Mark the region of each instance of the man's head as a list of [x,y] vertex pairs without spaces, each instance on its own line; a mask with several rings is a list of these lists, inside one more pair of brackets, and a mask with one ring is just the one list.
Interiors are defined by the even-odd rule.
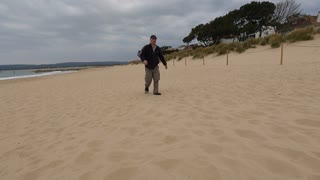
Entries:
[[157,44],[156,43],[157,38],[156,35],[151,35],[150,38],[150,43],[153,45]]

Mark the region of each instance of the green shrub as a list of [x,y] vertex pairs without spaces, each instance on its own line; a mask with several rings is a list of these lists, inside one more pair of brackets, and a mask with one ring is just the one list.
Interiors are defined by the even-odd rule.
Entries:
[[273,34],[275,35],[271,35],[269,40],[269,44],[270,44],[272,48],[276,48],[280,47],[281,43],[285,41],[284,40],[282,36],[277,34]]
[[255,45],[261,44],[260,43],[262,40],[262,38],[255,38],[257,39],[253,38],[251,38],[246,41],[250,47],[253,47]]
[[193,59],[197,59],[202,58],[205,56],[204,54],[200,52],[195,52],[197,53],[193,54],[192,58],[193,56]]
[[[314,27],[310,27],[308,28],[304,28],[305,32],[309,33],[310,34],[314,34],[315,32],[315,28]],[[298,28],[297,30],[299,30]]]
[[260,45],[264,46],[268,43],[267,42],[266,38],[263,38],[260,43]]
[[271,35],[264,37],[264,39],[267,45],[268,43],[269,45],[269,41],[272,35]]
[[241,53],[245,51],[246,50],[244,46],[243,47],[243,43],[239,43],[236,48],[235,50],[236,52]]
[[173,53],[165,55],[165,59],[168,61],[173,60],[171,59],[176,59],[176,54]]
[[198,48],[192,53],[189,54],[194,58],[192,59],[196,59],[201,57],[204,56],[204,51],[205,53],[204,49],[206,48]]
[[229,49],[228,45],[223,43],[224,44],[219,44],[217,48],[217,51],[218,55],[222,55],[227,53],[229,50]]
[[261,40],[262,42],[263,38],[257,38],[255,44],[256,45],[257,45],[261,44]]
[[243,48],[245,49],[249,49],[250,47],[250,43],[247,41],[246,41],[242,43]]
[[236,42],[235,42],[228,44],[228,47],[229,51],[236,51],[237,47],[240,43]]
[[189,49],[187,50],[179,51],[176,55],[176,57],[178,58],[178,62],[179,61],[184,58],[190,56],[192,56],[195,50]]
[[195,50],[193,49],[189,49],[188,52],[188,56],[193,56],[197,51],[198,53],[198,50],[202,51],[202,49],[200,48],[196,49]]
[[211,54],[216,53],[217,47],[217,45],[212,45],[210,46],[206,48],[205,47],[205,51],[207,54]]
[[281,43],[280,41],[272,41],[270,45],[271,45],[272,48],[276,48],[280,47]]
[[301,41],[312,40],[313,38],[313,34],[315,33],[314,28],[307,28],[303,29],[297,29],[293,31],[286,36],[286,40],[287,40],[292,43],[292,42]]

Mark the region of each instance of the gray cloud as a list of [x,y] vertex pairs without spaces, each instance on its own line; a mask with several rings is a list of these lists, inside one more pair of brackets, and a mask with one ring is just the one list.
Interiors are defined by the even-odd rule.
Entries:
[[[22,63],[26,64],[33,63],[51,63],[71,61],[102,61],[113,60],[126,61],[136,59],[136,51],[149,41],[150,34],[157,34],[159,46],[168,45],[176,47],[182,44],[182,39],[190,32],[191,28],[199,24],[208,22],[218,16],[224,15],[231,10],[239,8],[242,5],[251,1],[245,0],[164,0],[160,1],[148,0],[1,0],[0,5],[0,64],[5,64]],[[302,8],[305,13],[314,14],[318,12],[316,1],[301,2]],[[273,3],[278,1],[272,0]]]

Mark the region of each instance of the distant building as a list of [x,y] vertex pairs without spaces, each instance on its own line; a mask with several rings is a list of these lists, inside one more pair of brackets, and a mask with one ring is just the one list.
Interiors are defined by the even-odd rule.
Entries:
[[182,45],[178,47],[177,48],[176,50],[180,51],[180,50],[195,49],[200,48],[198,47],[203,47],[205,46],[200,43],[195,43],[193,44],[189,44],[189,46],[183,45]]
[[[244,41],[251,38],[259,38],[260,32],[257,32],[255,33],[250,34],[242,33],[238,36],[240,37],[235,36],[232,38],[221,38],[220,42],[222,43],[226,43],[226,44],[235,42]],[[271,26],[267,27],[264,31],[263,30],[261,36],[262,38],[267,36],[270,35],[275,34],[275,29],[272,27]]]
[[[270,27],[270,26],[265,29],[267,30],[262,31],[261,38],[262,36],[262,38],[270,35],[275,34],[275,30],[274,27]],[[255,38],[259,38],[260,32],[256,32],[255,34]]]
[[297,19],[293,24],[294,28],[301,28],[309,26],[315,26],[320,25],[320,12],[318,12],[318,16],[305,16]]
[[226,43],[226,44],[235,42],[239,42],[238,38],[236,37],[232,38],[221,38],[220,42],[222,43]]
[[200,43],[195,43],[197,44],[191,44],[186,48],[189,49],[196,49],[200,47],[204,47],[204,45]]

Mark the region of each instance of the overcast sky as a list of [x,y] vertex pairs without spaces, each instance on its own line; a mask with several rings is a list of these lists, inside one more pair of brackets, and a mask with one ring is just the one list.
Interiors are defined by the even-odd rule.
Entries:
[[[245,0],[136,0],[0,0],[0,64],[39,64],[80,61],[128,61],[137,59],[136,53],[141,47],[149,42],[149,38],[151,34],[156,34],[158,38],[157,45],[162,46],[166,45],[177,47],[183,44],[182,39],[190,33],[191,28],[201,23],[206,23],[218,16],[224,15],[231,10],[237,9],[242,5],[252,1]],[[295,0],[300,3],[304,13],[316,15],[320,7],[320,0]],[[275,3],[279,0],[270,0]]]

